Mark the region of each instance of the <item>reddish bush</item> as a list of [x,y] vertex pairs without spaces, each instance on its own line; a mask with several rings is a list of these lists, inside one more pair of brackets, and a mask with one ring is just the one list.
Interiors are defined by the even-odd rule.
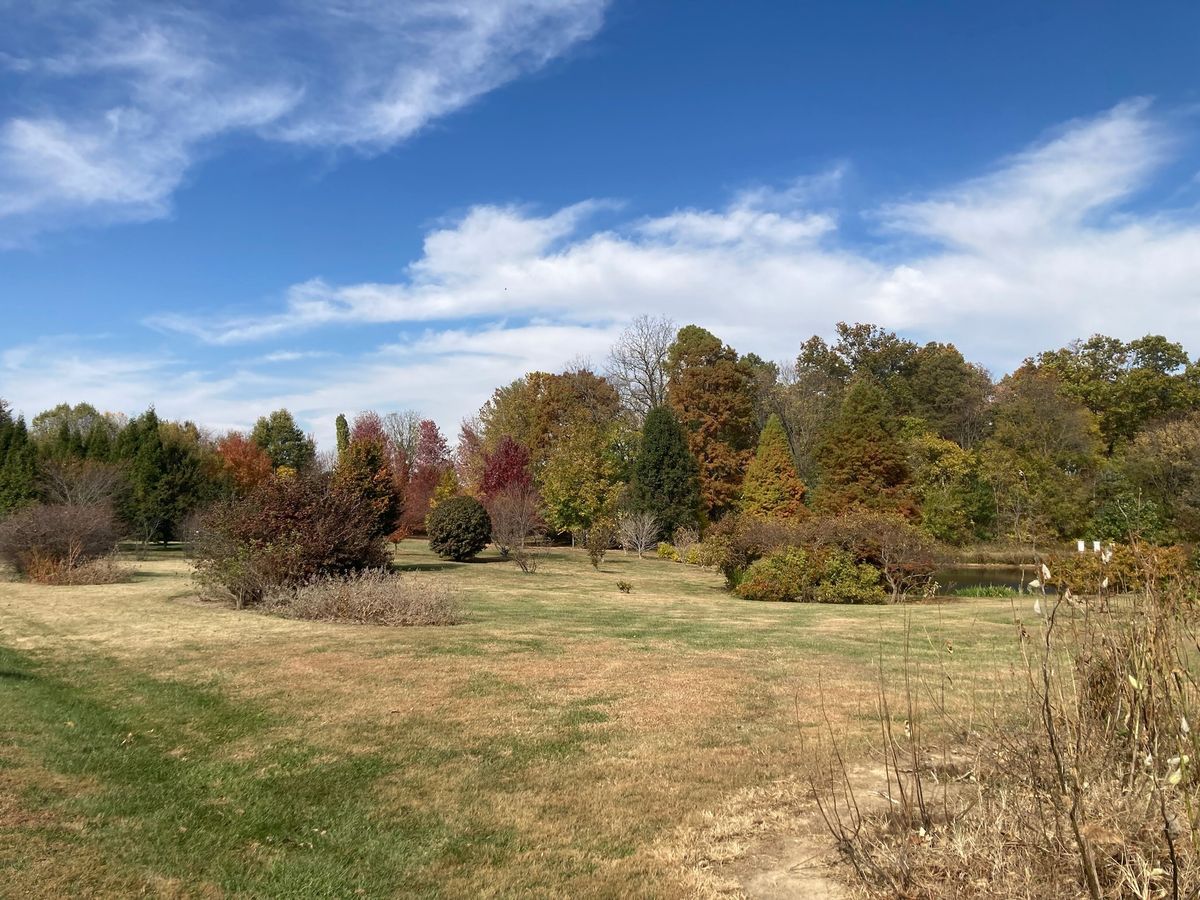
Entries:
[[195,543],[195,566],[201,583],[228,593],[240,605],[258,602],[269,589],[299,585],[316,577],[385,566],[388,553],[373,508],[357,493],[332,481],[328,475],[313,474],[270,478],[245,499],[221,503],[209,511],[200,524]]

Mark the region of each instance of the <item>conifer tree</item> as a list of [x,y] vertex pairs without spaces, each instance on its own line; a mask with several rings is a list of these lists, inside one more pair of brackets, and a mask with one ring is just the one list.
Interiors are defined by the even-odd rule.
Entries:
[[287,409],[280,409],[258,419],[251,434],[251,439],[265,451],[271,459],[274,468],[287,467],[299,472],[306,471],[315,460],[315,446],[312,440],[304,435]]
[[914,506],[909,492],[910,476],[903,448],[890,429],[892,423],[885,393],[871,378],[859,377],[852,382],[818,449],[817,457],[822,475],[816,503],[823,512],[834,513],[860,508],[911,514]]
[[0,517],[25,505],[36,499],[36,449],[30,438],[23,418],[13,419],[6,403],[0,399]]
[[743,482],[741,508],[745,514],[767,518],[796,518],[804,515],[807,510],[804,504],[805,486],[797,474],[788,439],[779,415],[771,414],[760,436],[756,453],[748,468]]
[[339,413],[335,420],[336,442],[336,448],[338,459],[341,460],[349,447],[350,441],[350,434],[348,422],[344,414]]
[[668,401],[677,414],[687,434],[689,446],[698,463],[701,495],[708,513],[718,515],[731,507],[738,496],[744,471],[750,457],[756,428],[754,374],[733,349],[703,328],[691,324],[680,330],[668,356]]
[[696,526],[700,507],[700,496],[697,464],[688,447],[687,438],[673,410],[666,406],[657,406],[647,414],[638,451],[634,462],[630,487],[629,506],[636,512],[650,512],[658,519],[663,534],[670,535],[680,526]]

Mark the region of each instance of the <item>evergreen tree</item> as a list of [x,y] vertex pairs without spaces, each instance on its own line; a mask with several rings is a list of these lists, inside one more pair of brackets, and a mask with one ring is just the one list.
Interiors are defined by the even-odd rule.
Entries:
[[673,410],[667,406],[657,406],[647,414],[638,451],[634,462],[630,486],[629,505],[636,512],[649,512],[656,516],[664,534],[671,535],[679,526],[696,526],[700,507],[700,496],[697,464],[688,447],[687,438]]
[[273,412],[257,421],[251,434],[251,439],[263,449],[271,459],[274,468],[286,467],[298,472],[306,471],[315,460],[315,445],[311,438],[306,437],[297,425],[291,413],[285,408]]
[[894,436],[885,393],[871,378],[858,378],[849,386],[836,416],[825,433],[817,454],[822,479],[817,495],[817,505],[823,512],[834,513],[860,508],[911,514],[914,510],[909,490],[910,476],[902,446]]
[[89,430],[83,446],[83,457],[99,462],[111,462],[114,450],[110,423],[98,420]]
[[135,537],[146,543],[156,540],[167,541],[174,536],[178,524],[186,514],[217,495],[219,485],[209,476],[216,466],[206,466],[196,426],[161,422],[152,408],[144,414],[130,421],[117,438],[117,456],[124,464],[128,488],[118,505],[121,516]]
[[349,426],[345,415],[339,413],[335,420],[336,442],[336,448],[338,459],[341,460],[349,447],[350,441],[350,437]]
[[747,469],[742,490],[741,510],[746,514],[767,518],[797,518],[808,512],[804,502],[805,486],[797,474],[786,433],[780,418],[772,413],[761,434],[755,456]]
[[35,500],[37,493],[36,449],[30,438],[23,418],[13,419],[6,403],[0,399],[0,517]]

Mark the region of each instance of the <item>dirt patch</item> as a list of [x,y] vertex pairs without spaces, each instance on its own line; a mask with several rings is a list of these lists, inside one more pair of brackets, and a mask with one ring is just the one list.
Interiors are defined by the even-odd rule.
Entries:
[[[750,898],[754,900],[834,900],[853,897],[853,872],[840,854],[807,783],[796,779],[742,792],[717,811],[708,815],[701,826],[685,830],[659,854],[664,861],[686,869],[697,896]],[[849,780],[862,813],[883,811],[888,806],[886,774],[881,767],[858,767],[849,771]]]

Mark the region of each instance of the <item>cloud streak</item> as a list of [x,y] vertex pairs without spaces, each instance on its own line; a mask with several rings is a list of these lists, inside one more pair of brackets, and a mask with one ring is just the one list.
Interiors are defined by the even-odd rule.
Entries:
[[[1200,226],[1194,214],[1172,217],[1123,209],[1170,159],[1175,137],[1144,101],[1133,101],[1091,119],[1072,122],[978,178],[917,198],[865,211],[882,229],[875,243],[853,245],[839,237],[839,211],[814,205],[839,178],[837,172],[777,191],[757,190],[741,194],[722,210],[684,209],[606,229],[590,227],[601,204],[591,200],[543,215],[518,207],[481,206],[426,236],[423,252],[400,282],[333,285],[317,278],[289,288],[284,307],[275,313],[217,319],[158,318],[156,326],[181,331],[213,344],[234,344],[324,327],[369,323],[409,324],[497,317],[543,316],[574,325],[619,323],[647,310],[705,323],[727,338],[771,355],[791,356],[798,336],[827,330],[834,319],[867,320],[906,330],[954,336],[985,359],[1009,362],[1032,344],[1051,344],[1096,328],[1130,334],[1152,328],[1189,338],[1197,335],[1200,281]],[[825,184],[819,195],[805,185]]]
[[197,161],[227,135],[251,134],[265,140],[317,148],[349,148],[362,153],[379,153],[490,91],[555,59],[599,30],[607,0],[469,0],[451,5],[424,0],[337,0],[263,4],[252,9],[239,4],[96,0],[83,4],[58,0],[32,4],[0,0],[0,86],[12,99],[0,107],[0,245],[17,243],[42,230],[79,222],[145,221],[167,214],[171,196]]
[[[9,398],[29,412],[71,397],[134,410],[157,398],[161,412],[224,427],[247,424],[268,409],[286,405],[328,442],[335,414],[366,408],[421,408],[451,432],[499,386],[532,369],[554,369],[578,355],[600,361],[624,322],[645,311],[707,326],[741,351],[787,361],[811,333],[828,334],[837,320],[876,322],[915,337],[955,341],[967,356],[1004,372],[1029,353],[1099,331],[1127,338],[1158,331],[1200,350],[1200,213],[1138,204],[1143,192],[1170,170],[1183,135],[1140,100],[1065,126],[974,179],[860,212],[879,229],[873,242],[844,239],[837,189],[844,167],[773,190],[743,191],[721,209],[681,209],[600,228],[596,222],[621,216],[612,202],[590,200],[545,213],[521,206],[481,206],[426,234],[423,251],[398,282],[337,284],[315,279],[291,286],[276,310],[242,315],[157,319],[154,327],[198,339],[205,355],[244,354],[229,371],[197,371],[175,356],[93,358],[94,347],[64,352],[20,347],[0,359],[0,379]],[[325,358],[298,340],[307,332],[320,340],[339,328],[338,355]],[[358,327],[371,343],[358,353],[349,352]],[[190,352],[175,338],[172,353]],[[153,397],[154,384],[173,386]],[[263,363],[244,361],[257,350]]]

